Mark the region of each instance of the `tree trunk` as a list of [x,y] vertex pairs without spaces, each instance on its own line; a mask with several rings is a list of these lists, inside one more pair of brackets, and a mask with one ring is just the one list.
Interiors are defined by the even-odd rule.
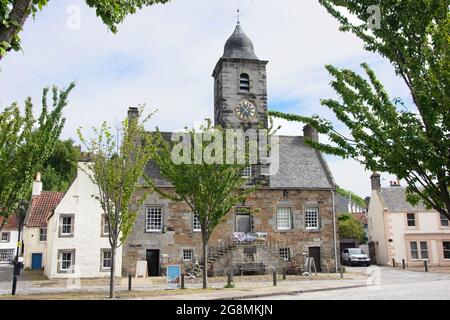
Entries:
[[203,259],[203,289],[207,289],[207,268],[208,264],[207,247],[207,240],[205,235],[202,236],[202,241]]
[[115,267],[116,251],[116,247],[114,246],[110,249],[112,249],[111,254],[111,265],[110,284],[110,299],[115,299]]
[[[14,21],[16,24],[11,24],[7,28],[4,24],[0,25],[0,42],[6,42],[10,44],[16,34],[20,31],[29,15],[31,10],[32,4],[32,0],[15,0],[9,16],[9,20]],[[0,54],[0,61],[2,57]]]

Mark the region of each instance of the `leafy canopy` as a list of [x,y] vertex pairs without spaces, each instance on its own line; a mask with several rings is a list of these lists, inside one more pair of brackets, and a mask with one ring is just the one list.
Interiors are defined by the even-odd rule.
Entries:
[[73,82],[67,89],[59,90],[55,87],[52,88],[52,107],[50,108],[48,102],[49,88],[43,89],[42,106],[40,116],[35,119],[32,111],[33,107],[31,98],[26,98],[24,112],[20,112],[20,107],[16,102],[4,109],[0,114],[0,169],[0,212],[0,216],[6,218],[10,216],[17,207],[18,202],[29,197],[32,182],[35,174],[52,153],[65,122],[62,115],[64,107],[67,105],[69,92],[74,88]]
[[[414,205],[420,201],[450,218],[450,79],[450,15],[449,10],[450,0],[321,0],[320,2],[334,18],[340,22],[342,31],[350,31],[364,41],[364,48],[369,51],[378,53],[390,61],[398,75],[409,89],[413,102],[410,106],[398,98],[391,98],[371,68],[365,62],[361,66],[365,74],[363,76],[351,70],[338,68],[330,65],[325,66],[333,78],[331,85],[341,99],[325,99],[321,101],[322,105],[332,110],[338,119],[348,129],[349,135],[338,131],[331,122],[318,116],[308,117],[271,111],[271,115],[289,120],[309,123],[321,133],[327,135],[332,144],[308,142],[314,147],[324,152],[359,161],[369,170],[395,174],[399,179],[406,180],[408,199]],[[380,29],[371,29],[367,23],[373,15],[369,8],[376,4],[381,12]],[[351,22],[347,14],[356,17],[359,22]],[[343,14],[343,8],[349,13]]]
[[354,238],[358,239],[361,244],[367,242],[366,234],[362,223],[353,215],[349,213],[344,213],[346,214],[341,214],[338,218],[338,224],[339,234],[340,238]]

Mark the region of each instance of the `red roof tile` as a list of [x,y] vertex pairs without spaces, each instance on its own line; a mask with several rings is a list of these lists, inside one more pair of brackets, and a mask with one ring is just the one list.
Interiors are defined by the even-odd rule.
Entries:
[[52,214],[56,207],[62,199],[65,193],[63,192],[43,192],[38,196],[33,196],[25,225],[28,227],[47,227],[47,218]]
[[[14,214],[8,218],[8,220],[2,230],[6,231],[17,230],[18,230],[18,221],[16,215],[17,214]],[[2,217],[0,217],[0,227],[5,219]]]

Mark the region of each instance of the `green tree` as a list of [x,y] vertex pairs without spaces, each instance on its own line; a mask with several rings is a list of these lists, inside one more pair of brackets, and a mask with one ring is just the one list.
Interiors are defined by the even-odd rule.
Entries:
[[366,243],[367,241],[366,235],[363,224],[353,215],[348,213],[344,213],[346,214],[341,214],[338,218],[338,226],[339,234],[340,238],[354,238],[358,239],[360,243]]
[[[340,22],[342,31],[351,31],[363,41],[366,50],[380,54],[391,62],[397,75],[403,80],[410,92],[413,103],[408,109],[400,98],[391,99],[371,68],[366,64],[361,64],[366,76],[360,75],[348,69],[341,69],[328,65],[327,69],[334,78],[331,85],[341,98],[339,100],[325,99],[321,101],[322,105],[333,111],[338,119],[348,129],[349,134],[337,131],[331,122],[318,116],[308,117],[271,111],[271,115],[289,120],[309,123],[321,133],[327,135],[332,144],[322,144],[309,141],[310,145],[324,152],[357,160],[369,170],[392,173],[407,182],[407,196],[410,203],[417,204],[420,200],[428,207],[436,210],[450,219],[450,36],[450,0],[319,0],[329,13]],[[359,19],[350,19],[343,11]],[[374,26],[373,19],[378,20],[379,26]]]
[[75,178],[77,173],[77,163],[79,159],[80,153],[79,147],[75,146],[73,140],[69,139],[64,141],[58,140],[55,144],[53,151],[47,160],[46,160],[41,169],[43,186],[44,190],[53,191],[67,191],[67,190]]
[[[0,0],[0,59],[6,55],[7,51],[13,50],[16,51],[20,50],[20,34],[26,21],[30,14],[34,17],[36,13],[44,8],[48,4],[49,0]],[[163,4],[171,0],[85,0],[85,3],[90,7],[95,9],[97,15],[103,22],[113,33],[117,33],[117,25],[123,21],[127,15],[132,14],[146,6],[150,6],[159,3]]]
[[352,202],[357,204],[359,207],[364,208],[366,207],[366,204],[364,200],[359,196],[352,192],[348,190],[346,190],[338,186],[337,185],[336,191],[338,194],[347,199],[351,199]]
[[[86,166],[86,173],[92,182],[98,186],[99,194],[96,198],[99,202],[105,214],[105,221],[109,228],[109,241],[111,248],[110,298],[115,298],[115,281],[116,251],[128,237],[135,222],[139,206],[151,189],[145,187],[145,182],[150,179],[140,179],[144,173],[144,169],[151,157],[153,150],[150,137],[145,133],[144,124],[152,115],[148,115],[141,123],[138,118],[133,118],[123,121],[120,127],[116,128],[115,132],[105,123],[98,129],[93,128],[95,137],[88,141],[83,136],[79,128],[78,133],[80,139],[93,159]],[[138,194],[137,190],[145,190]]]
[[[45,88],[43,92],[41,115],[35,120],[32,110],[33,106],[31,98],[26,98],[24,111],[22,114],[17,103],[7,106],[0,114],[0,217],[4,217],[3,222],[16,210],[19,201],[26,199],[29,194],[34,175],[51,154],[63,128],[65,121],[62,115],[64,108],[67,104],[67,98],[74,86],[73,82],[67,89],[63,90],[53,87],[52,92],[52,109],[49,110],[47,98],[49,89]],[[0,225],[0,230],[4,226]]]
[[[175,143],[166,141],[161,134],[157,134],[155,144],[159,146],[154,158],[156,165],[160,169],[161,175],[170,181],[174,189],[174,194],[155,186],[156,191],[163,196],[172,200],[185,202],[197,216],[201,225],[203,262],[203,289],[207,289],[207,276],[208,258],[207,246],[212,233],[223,218],[233,207],[244,200],[255,190],[255,186],[247,187],[248,178],[243,178],[243,172],[248,166],[248,154],[244,156],[245,160],[242,165],[238,163],[228,164],[223,161],[199,161],[195,160],[195,150],[200,150],[201,155],[211,154],[211,143],[207,141],[200,142],[194,137],[203,136],[214,136],[214,142],[225,141],[225,130],[219,128],[213,129],[208,121],[208,126],[203,126],[199,132],[194,129],[187,131],[183,139],[184,142],[191,141],[183,151],[184,161],[174,161],[172,155],[173,148]],[[222,156],[221,152],[216,150],[218,157]],[[175,156],[181,156],[181,150],[179,154],[174,151]]]

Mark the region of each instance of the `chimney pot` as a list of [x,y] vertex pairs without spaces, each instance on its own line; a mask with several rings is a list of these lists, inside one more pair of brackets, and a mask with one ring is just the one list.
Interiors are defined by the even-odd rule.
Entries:
[[381,188],[381,177],[379,173],[374,172],[370,178],[371,180],[371,184],[372,190],[380,190]]
[[317,143],[319,142],[319,134],[316,128],[312,127],[312,126],[308,124],[304,126],[303,131],[304,137],[306,137]]

